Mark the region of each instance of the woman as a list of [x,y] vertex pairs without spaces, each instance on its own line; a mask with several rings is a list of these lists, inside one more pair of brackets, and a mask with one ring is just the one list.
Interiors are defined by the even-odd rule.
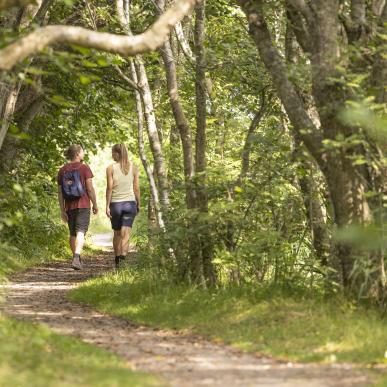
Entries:
[[117,269],[121,260],[125,258],[129,247],[129,238],[131,229],[136,215],[140,209],[140,194],[138,169],[133,163],[129,161],[127,150],[124,144],[117,144],[112,147],[112,157],[115,162],[107,168],[106,172],[107,178],[106,201],[106,214],[111,220],[112,227],[114,231],[113,243],[115,255],[115,263]]

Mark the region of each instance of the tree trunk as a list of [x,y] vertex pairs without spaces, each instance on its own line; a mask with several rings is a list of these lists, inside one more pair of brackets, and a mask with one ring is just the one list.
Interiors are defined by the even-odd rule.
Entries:
[[[322,190],[324,189],[324,182],[315,181],[318,179],[318,167],[313,160],[309,159],[303,155],[303,146],[297,134],[294,135],[294,149],[293,151],[294,159],[298,161],[306,173],[298,177],[298,181],[304,204],[306,217],[310,232],[315,253],[320,262],[323,266],[327,265],[330,252],[330,235],[327,222],[327,211],[326,206],[323,200]],[[294,27],[290,20],[287,20],[285,39],[285,55],[287,63],[291,66],[299,63],[300,50],[295,39]],[[310,116],[314,121],[316,127],[320,127],[319,117],[317,112],[313,108],[312,102],[307,108]],[[286,117],[283,117],[282,124],[285,131],[289,134],[289,130]],[[303,91],[298,88],[298,93],[301,95]],[[303,98],[307,99],[308,95]]]
[[173,114],[180,136],[182,144],[185,181],[186,187],[186,200],[187,208],[193,208],[195,204],[195,193],[193,188],[192,179],[194,175],[193,153],[192,146],[192,139],[191,128],[185,115],[185,113],[180,100],[178,83],[176,65],[170,42],[168,40],[160,51],[164,64],[166,72],[169,98]]
[[21,86],[21,81],[19,81],[14,85],[8,85],[8,90],[3,91],[4,95],[3,100],[3,106],[1,114],[0,140],[0,150],[2,146],[12,120],[17,100]]
[[[204,48],[205,28],[205,0],[195,8],[195,37],[196,75],[195,82],[196,104],[196,144],[195,155],[197,191],[196,206],[199,212],[199,216],[198,221],[201,229],[200,234],[200,241],[201,257],[196,257],[192,265],[192,274],[196,281],[200,279],[200,267],[203,267],[203,275],[205,280],[208,285],[213,285],[216,281],[216,277],[214,267],[212,261],[213,247],[210,233],[207,226],[200,217],[208,213],[208,196],[206,190],[206,83],[205,72],[206,64]],[[201,259],[201,266],[200,264],[199,259]]]
[[[298,179],[305,208],[306,217],[310,231],[313,245],[316,255],[322,265],[327,267],[329,255],[331,253],[330,244],[330,236],[327,221],[327,211],[322,197],[321,186],[317,180],[316,182],[318,170],[313,161],[305,159],[305,156],[301,156],[300,162],[306,172],[307,171],[306,175],[300,176]],[[301,145],[296,143],[295,146],[295,153],[301,153]]]
[[156,176],[157,176],[160,195],[160,203],[164,212],[169,206],[169,193],[166,168],[165,167],[165,162],[157,129],[152,96],[144,64],[141,58],[137,57],[135,60],[135,64],[138,81],[138,85],[140,89],[144,108],[144,114],[147,127],[148,136],[151,149],[154,160]]
[[[160,206],[158,189],[157,188],[153,173],[153,169],[149,164],[146,155],[143,139],[144,126],[143,125],[143,113],[141,96],[139,91],[136,89],[134,90],[136,102],[137,120],[137,135],[138,145],[140,158],[147,176],[150,187],[151,194],[152,200],[151,202],[154,213],[155,213],[158,227],[164,231],[165,231],[165,226],[163,218],[163,214]],[[137,75],[134,63],[131,60],[131,74],[133,82],[137,85],[138,83]]]
[[[0,169],[5,171],[17,168],[21,159],[19,152],[19,157],[17,157],[20,147],[21,140],[10,136],[6,136],[5,140],[2,147],[0,151]],[[38,95],[25,109],[17,120],[17,125],[20,131],[20,133],[27,134],[29,131],[30,126],[37,115],[38,116],[41,112],[44,105],[44,95]],[[19,93],[19,97],[21,97],[23,93]],[[19,98],[18,103],[21,98]]]

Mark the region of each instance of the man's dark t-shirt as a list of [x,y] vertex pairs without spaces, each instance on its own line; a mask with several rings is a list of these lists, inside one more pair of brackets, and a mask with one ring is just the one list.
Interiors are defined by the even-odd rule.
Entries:
[[[63,174],[66,172],[74,170],[78,170],[80,175],[82,185],[86,188],[86,179],[93,178],[93,174],[89,166],[80,162],[74,162],[66,164],[59,170],[57,179],[58,185],[62,186],[61,185]],[[85,194],[80,198],[76,200],[65,200],[65,207],[66,211],[82,208],[90,208],[90,200],[85,188]]]

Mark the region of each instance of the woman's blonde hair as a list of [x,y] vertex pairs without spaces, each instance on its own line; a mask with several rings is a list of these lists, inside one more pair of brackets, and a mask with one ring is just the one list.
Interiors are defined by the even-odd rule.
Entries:
[[126,175],[129,173],[129,169],[130,167],[128,153],[125,145],[123,144],[116,144],[112,147],[112,151],[118,155],[118,159],[122,173]]

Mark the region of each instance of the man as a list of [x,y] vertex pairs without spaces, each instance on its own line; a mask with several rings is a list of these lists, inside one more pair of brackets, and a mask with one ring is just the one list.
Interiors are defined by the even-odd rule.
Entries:
[[58,183],[58,197],[61,213],[61,217],[63,221],[68,223],[70,235],[70,245],[73,255],[72,265],[73,269],[78,270],[82,269],[81,253],[84,245],[85,235],[88,230],[90,219],[90,199],[92,203],[92,209],[94,214],[98,214],[98,208],[96,200],[96,196],[92,182],[93,174],[88,165],[82,163],[84,156],[84,152],[81,146],[75,144],[66,149],[65,156],[70,161],[59,170],[57,179]]

